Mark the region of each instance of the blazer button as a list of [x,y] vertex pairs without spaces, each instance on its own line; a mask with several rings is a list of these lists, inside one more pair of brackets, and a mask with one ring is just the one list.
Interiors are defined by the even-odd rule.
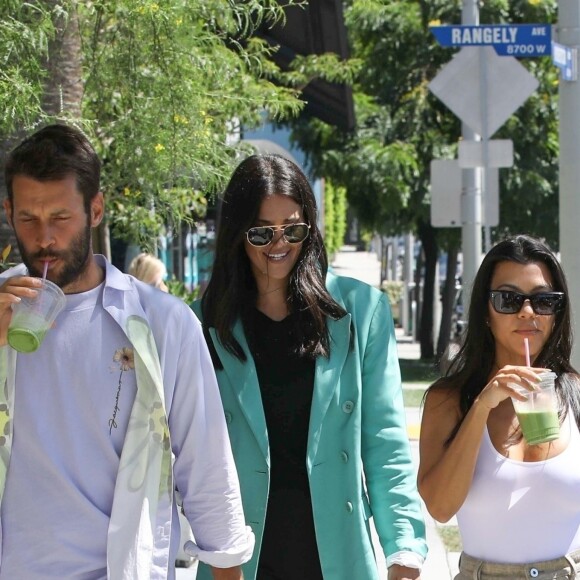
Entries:
[[354,407],[354,403],[351,401],[345,401],[342,406],[342,410],[346,413],[350,413],[353,411]]
[[347,502],[346,505],[346,509],[348,513],[352,513],[353,511],[353,506],[351,502]]
[[232,416],[231,412],[227,411],[225,413],[225,419],[227,424],[230,424],[232,421]]
[[344,463],[348,463],[349,459],[349,458],[348,454],[344,451],[342,451],[341,454],[341,458]]

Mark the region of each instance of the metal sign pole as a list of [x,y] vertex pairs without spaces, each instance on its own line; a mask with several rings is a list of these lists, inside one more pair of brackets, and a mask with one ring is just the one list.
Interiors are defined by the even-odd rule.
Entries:
[[[481,236],[482,229],[481,208],[481,172],[480,168],[463,169],[461,204],[462,210],[462,237],[463,269],[462,278],[464,317],[468,313],[472,286],[481,258],[482,247]],[[475,25],[479,24],[479,13],[477,0],[463,0],[462,13],[462,24]],[[471,141],[479,140],[479,136],[463,122],[462,125],[462,136],[464,140]]]

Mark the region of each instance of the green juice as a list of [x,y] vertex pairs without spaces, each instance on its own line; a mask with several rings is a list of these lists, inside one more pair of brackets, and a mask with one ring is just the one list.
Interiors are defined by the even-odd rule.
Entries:
[[30,311],[25,311],[15,314],[8,330],[7,341],[16,350],[23,353],[30,353],[36,351],[42,342],[48,329],[46,319],[42,316]]
[[559,437],[559,421],[557,411],[518,411],[517,415],[524,437],[529,444],[534,445],[554,440]]

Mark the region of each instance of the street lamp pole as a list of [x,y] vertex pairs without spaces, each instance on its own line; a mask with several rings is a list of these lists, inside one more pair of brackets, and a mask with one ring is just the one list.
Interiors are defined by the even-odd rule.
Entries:
[[[580,354],[579,331],[580,315],[577,308],[580,303],[580,243],[578,223],[580,214],[580,197],[577,186],[580,182],[580,111],[578,105],[580,101],[580,83],[576,81],[561,81],[559,92],[560,117],[559,200],[560,247],[562,263],[568,279],[569,299],[574,317],[573,322],[576,339],[572,354],[572,365],[580,369]],[[558,19],[558,42],[570,48],[580,49],[580,0],[560,0]]]

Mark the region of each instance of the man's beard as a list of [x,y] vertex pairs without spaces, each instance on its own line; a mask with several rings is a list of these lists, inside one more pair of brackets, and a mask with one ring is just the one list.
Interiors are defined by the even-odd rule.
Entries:
[[58,274],[51,272],[47,277],[53,282],[62,288],[74,282],[83,274],[87,267],[89,254],[91,246],[91,229],[88,224],[71,242],[69,249],[57,252],[50,249],[42,250],[34,254],[28,253],[20,240],[16,237],[17,242],[23,262],[26,266],[30,275],[36,277],[42,277],[43,272],[38,270],[34,265],[35,261],[54,258],[58,259],[61,269]]

